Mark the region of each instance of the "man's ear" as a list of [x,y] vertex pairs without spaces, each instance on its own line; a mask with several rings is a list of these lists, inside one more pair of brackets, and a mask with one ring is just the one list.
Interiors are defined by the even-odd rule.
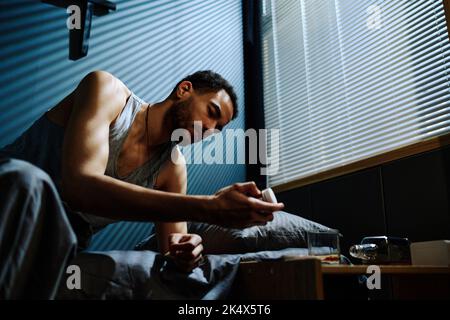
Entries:
[[193,89],[193,86],[191,82],[189,81],[182,81],[178,86],[177,91],[176,93],[178,98],[182,98],[188,96],[192,93]]

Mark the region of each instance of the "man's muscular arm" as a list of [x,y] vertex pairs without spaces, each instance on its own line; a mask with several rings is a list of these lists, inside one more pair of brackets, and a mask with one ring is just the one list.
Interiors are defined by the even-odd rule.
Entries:
[[178,209],[185,208],[185,203],[192,204],[186,208],[202,207],[205,203],[200,197],[187,197],[177,194],[151,190],[104,175],[108,159],[109,149],[109,126],[119,113],[126,102],[127,97],[126,88],[113,76],[105,72],[98,71],[89,74],[82,80],[74,93],[73,107],[66,129],[63,149],[62,166],[62,191],[64,199],[74,208],[85,212],[120,220],[138,220],[171,221],[184,220]]
[[[187,180],[186,163],[184,157],[179,150],[177,146],[173,151],[175,163],[170,159],[166,162],[160,171],[157,178],[157,186],[158,190],[178,193],[182,194],[186,194],[187,186]],[[161,253],[165,253],[169,251],[169,235],[173,233],[187,234],[187,224],[184,222],[174,222],[164,223],[162,222],[156,223],[156,233],[158,241],[158,248]]]
[[119,220],[142,221],[182,221],[186,220],[210,222],[225,226],[243,227],[266,222],[272,219],[272,212],[283,208],[282,204],[265,203],[258,199],[260,192],[254,183],[237,184],[220,190],[214,196],[191,196],[170,192],[152,190],[116,179],[105,175],[109,151],[109,127],[124,106],[127,96],[127,89],[120,81],[107,72],[92,72],[82,80],[73,94],[73,105],[70,117],[65,130],[62,161],[62,195],[71,207],[84,212]]
[[[158,242],[158,249],[163,254],[169,253],[175,260],[176,264],[182,271],[189,272],[201,263],[203,248],[202,239],[199,235],[187,233],[187,226],[186,222],[176,222],[172,223],[164,222],[160,222],[156,224],[156,231]],[[174,161],[168,160],[160,171],[157,179],[158,189],[161,190],[185,194],[187,187],[187,178],[186,163],[184,157],[177,146],[173,151]]]

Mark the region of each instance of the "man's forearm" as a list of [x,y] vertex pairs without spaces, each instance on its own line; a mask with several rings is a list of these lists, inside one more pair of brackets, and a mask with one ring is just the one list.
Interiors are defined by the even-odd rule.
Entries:
[[118,180],[105,175],[99,176],[86,176],[63,180],[63,197],[72,208],[88,213],[119,220],[140,221],[152,221],[171,222],[188,220],[197,221],[206,221],[210,196],[191,196],[175,193],[153,190]]

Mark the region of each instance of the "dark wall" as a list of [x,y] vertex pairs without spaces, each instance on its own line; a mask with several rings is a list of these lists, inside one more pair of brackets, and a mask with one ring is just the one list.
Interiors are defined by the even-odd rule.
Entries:
[[[212,69],[220,73],[234,85],[240,102],[240,115],[228,128],[244,128],[245,119],[244,102],[243,40],[242,5],[240,0],[215,1],[205,0],[182,1],[178,0],[111,0],[117,4],[117,11],[104,16],[93,18],[89,52],[87,57],[77,61],[69,61],[68,56],[68,31],[66,27],[67,10],[34,0],[0,1],[0,147],[12,141],[46,111],[74,89],[83,76],[92,70],[101,69],[109,71],[118,77],[139,96],[149,102],[157,102],[166,97],[177,82],[188,74],[201,69]],[[197,165],[188,165],[188,194],[209,194],[226,185],[246,179],[246,165]],[[150,224],[122,222],[108,227],[94,239],[92,249],[98,250],[131,248],[149,232]]]
[[369,169],[277,194],[277,198],[286,204],[286,211],[315,220],[330,227],[337,228],[344,236],[342,245],[343,253],[348,255],[348,249],[351,244],[359,243],[364,236],[388,235],[393,236],[407,237],[412,241],[421,241],[443,239],[450,239],[450,146],[439,150],[433,151],[409,157]]

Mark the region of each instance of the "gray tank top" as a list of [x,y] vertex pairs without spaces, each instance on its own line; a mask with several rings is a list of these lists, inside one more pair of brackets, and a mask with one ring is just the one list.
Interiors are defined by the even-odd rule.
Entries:
[[[8,157],[20,159],[27,161],[39,167],[48,173],[59,190],[61,186],[61,164],[62,150],[65,128],[49,120],[44,114],[28,129],[12,143],[0,149],[0,157]],[[174,147],[177,147],[175,142],[170,141],[162,145],[147,162],[126,176],[119,176],[117,172],[117,161],[125,139],[128,135],[131,126],[144,101],[132,93],[122,111],[110,127],[109,136],[109,155],[105,175],[127,182],[149,188],[153,188],[158,173],[163,164],[170,159],[171,152]],[[88,214],[80,214],[92,225],[96,228],[101,228],[108,224],[116,221]]]

